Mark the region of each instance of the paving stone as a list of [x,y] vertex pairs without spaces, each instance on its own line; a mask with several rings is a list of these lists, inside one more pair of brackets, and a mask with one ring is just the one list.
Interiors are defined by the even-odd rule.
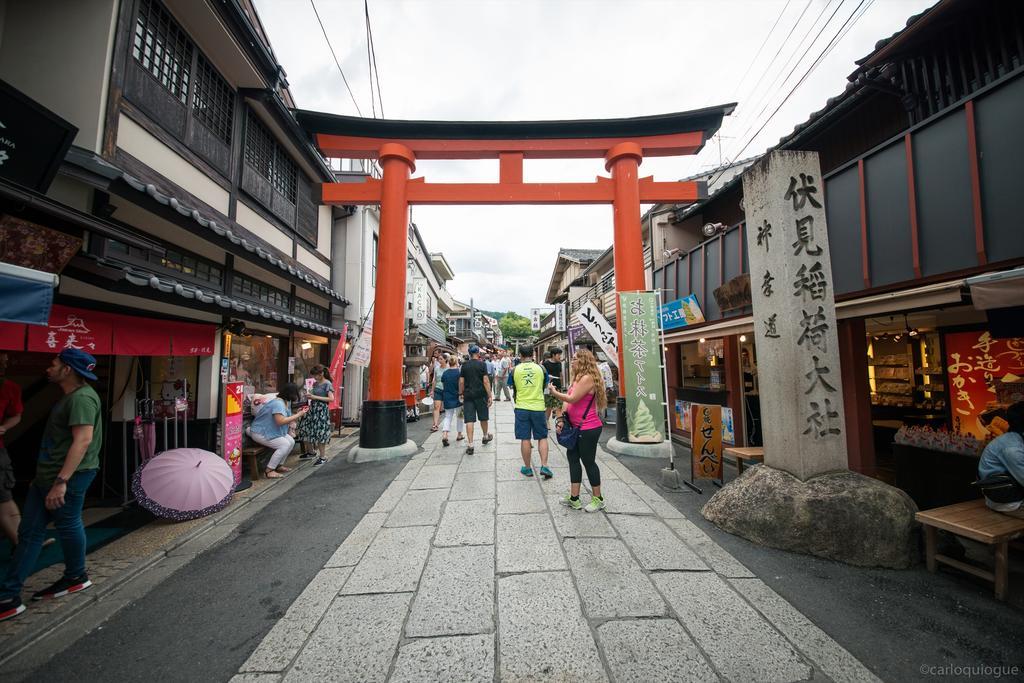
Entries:
[[497,515],[497,569],[498,573],[562,570],[566,568],[565,561],[549,516],[545,513],[538,514]]
[[410,490],[423,489],[445,489],[450,488],[459,465],[428,465],[422,468],[410,485]]
[[629,486],[655,513],[663,519],[673,519],[684,518],[683,513],[657,493],[653,488],[644,484],[634,484]]
[[438,527],[434,542],[434,546],[489,545],[494,545],[495,500],[474,500],[472,501],[451,501],[446,505],[444,514]]
[[236,675],[229,679],[229,683],[276,683],[281,680],[281,675],[274,673],[242,673]]
[[657,517],[625,515],[609,515],[610,521],[634,554],[643,568],[649,571],[656,570],[705,571],[709,569],[698,556],[684,543]]
[[411,480],[394,480],[381,495],[369,512],[389,512],[393,510],[408,490]]
[[466,456],[462,459],[458,470],[458,474],[477,472],[485,472],[493,474],[495,468],[496,456],[492,453],[480,453],[473,456]]
[[603,482],[602,493],[606,502],[606,512],[614,514],[652,515],[653,511],[624,481],[611,480]]
[[498,505],[497,510],[498,514],[515,514],[545,512],[547,508],[540,488],[533,479],[525,479],[514,481],[497,481],[497,499]]
[[283,617],[277,622],[240,669],[241,672],[283,672],[299,652],[309,636],[316,628],[327,610],[339,593],[352,571],[351,567],[338,568],[327,568],[320,571],[293,602]]
[[597,637],[611,670],[612,678],[619,683],[700,683],[720,680],[678,622],[670,619],[615,621],[605,623],[597,628]]
[[495,479],[493,463],[489,471],[473,471],[465,472],[461,470],[456,474],[449,497],[449,501],[488,499],[494,500],[495,496]]
[[723,576],[733,578],[753,578],[754,574],[720,546],[697,526],[687,519],[668,519],[664,522],[676,532],[697,555],[714,571]]
[[507,481],[525,481],[529,479],[519,472],[522,465],[522,460],[505,460],[498,461],[496,471],[496,479],[498,482]]
[[[517,460],[521,461],[521,451],[518,442],[514,445],[500,445],[496,452],[496,458],[498,461],[509,460]],[[533,456],[536,461],[539,462],[539,456],[535,452]]]
[[560,504],[560,501],[564,493],[552,495],[547,498],[551,513],[558,535],[564,538],[569,537],[615,537],[617,534],[608,521],[608,517],[603,514],[589,514],[581,510],[573,510]]
[[402,626],[412,597],[411,593],[393,594],[344,596],[335,600],[285,678],[287,682],[300,681],[321,682],[327,680],[336,680],[385,681],[401,635]]
[[716,669],[727,679],[737,681],[795,681],[808,679],[812,669],[773,627],[719,576],[709,572],[667,572],[652,575],[653,580],[696,643],[707,655]]
[[504,577],[498,580],[500,681],[607,681],[606,675],[590,630],[582,614],[578,597],[567,572],[555,572]]
[[422,459],[418,460],[410,460],[397,476],[395,477],[395,481],[412,481],[424,465],[426,460]]
[[628,484],[641,485],[645,483],[630,470],[613,456],[607,453],[608,461],[607,466],[616,473],[620,479]]
[[663,600],[622,542],[615,538],[571,538],[564,541],[564,547],[570,570],[575,577],[586,615],[590,618],[608,618],[662,616],[666,614],[666,607]]
[[384,525],[386,527],[396,527],[426,525],[436,525],[440,518],[441,508],[448,495],[448,489],[428,489],[422,490],[408,491],[402,498],[398,505],[390,514]]
[[390,529],[381,529],[365,553],[342,590],[343,594],[402,592],[415,590],[430,547],[430,540],[434,533],[434,527],[406,527]]
[[464,448],[460,447],[463,442],[456,442],[453,438],[449,447],[440,447],[431,454],[426,466],[449,465],[459,465],[463,458],[464,452]]
[[454,637],[433,638],[412,642],[401,647],[389,683],[422,683],[426,681],[449,681],[463,683],[491,683],[494,679],[494,635],[474,635]]
[[479,633],[492,633],[494,629],[494,546],[470,546],[472,547],[435,548],[431,554],[419,586],[406,627],[406,637],[416,637]]
[[356,526],[327,562],[325,566],[330,567],[353,566],[357,564],[388,516],[386,513],[368,513]]
[[835,683],[880,683],[879,679],[851,654],[759,579],[735,579],[729,582],[792,643]]

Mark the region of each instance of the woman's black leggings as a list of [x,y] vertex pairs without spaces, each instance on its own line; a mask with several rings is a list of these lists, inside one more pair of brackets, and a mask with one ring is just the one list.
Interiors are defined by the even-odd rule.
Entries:
[[577,484],[582,482],[583,467],[586,468],[588,481],[591,487],[600,486],[600,471],[596,461],[596,451],[602,428],[597,427],[587,430],[581,430],[576,446],[567,451],[570,470],[570,483]]

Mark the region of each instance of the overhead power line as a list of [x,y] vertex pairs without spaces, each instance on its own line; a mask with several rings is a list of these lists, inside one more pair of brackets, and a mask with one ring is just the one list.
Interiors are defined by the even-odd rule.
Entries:
[[[368,39],[368,46],[370,51],[372,68],[372,75],[376,83],[377,95],[377,101],[381,113],[381,117],[385,118],[379,76],[379,71],[375,51],[375,45],[372,32],[372,25],[369,14],[368,5],[368,1],[364,0],[364,11],[365,15]],[[371,82],[371,93],[373,86],[373,82]]]
[[[737,93],[744,83],[747,76],[760,55],[763,49],[773,34],[780,21],[788,8],[792,0],[788,0],[785,4],[765,38],[747,67],[742,76],[735,89]],[[808,0],[808,5],[810,4],[811,0]]]
[[314,13],[320,26],[326,42],[352,101],[360,117],[363,116],[360,109],[353,92],[345,75],[327,34],[326,30],[316,7],[314,0],[310,0]]

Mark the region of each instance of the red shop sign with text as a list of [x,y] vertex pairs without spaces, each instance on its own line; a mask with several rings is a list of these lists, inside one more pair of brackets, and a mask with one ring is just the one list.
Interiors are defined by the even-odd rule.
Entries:
[[110,314],[58,305],[52,305],[48,326],[28,325],[28,335],[27,350],[37,352],[51,352],[55,354],[67,348],[74,348],[83,350],[93,355],[109,355],[111,351],[111,343],[113,326]]
[[949,333],[945,334],[946,368],[954,431],[963,434],[972,434],[981,441],[991,436],[980,418],[990,404],[998,401],[999,389],[1007,382],[1022,381],[1018,378],[1024,374],[1024,338],[993,339],[987,331]]

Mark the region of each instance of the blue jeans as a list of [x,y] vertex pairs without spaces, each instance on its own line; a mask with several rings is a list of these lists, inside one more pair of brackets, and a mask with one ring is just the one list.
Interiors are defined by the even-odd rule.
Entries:
[[30,486],[22,511],[22,516],[18,531],[19,542],[13,559],[0,587],[0,600],[19,596],[25,582],[35,565],[42,547],[47,525],[50,521],[54,522],[63,552],[65,564],[64,578],[76,578],[85,573],[86,534],[82,520],[82,510],[86,492],[98,472],[94,469],[76,472],[71,477],[67,486],[64,505],[56,510],[46,510],[45,499],[49,491],[39,488],[34,484]]

